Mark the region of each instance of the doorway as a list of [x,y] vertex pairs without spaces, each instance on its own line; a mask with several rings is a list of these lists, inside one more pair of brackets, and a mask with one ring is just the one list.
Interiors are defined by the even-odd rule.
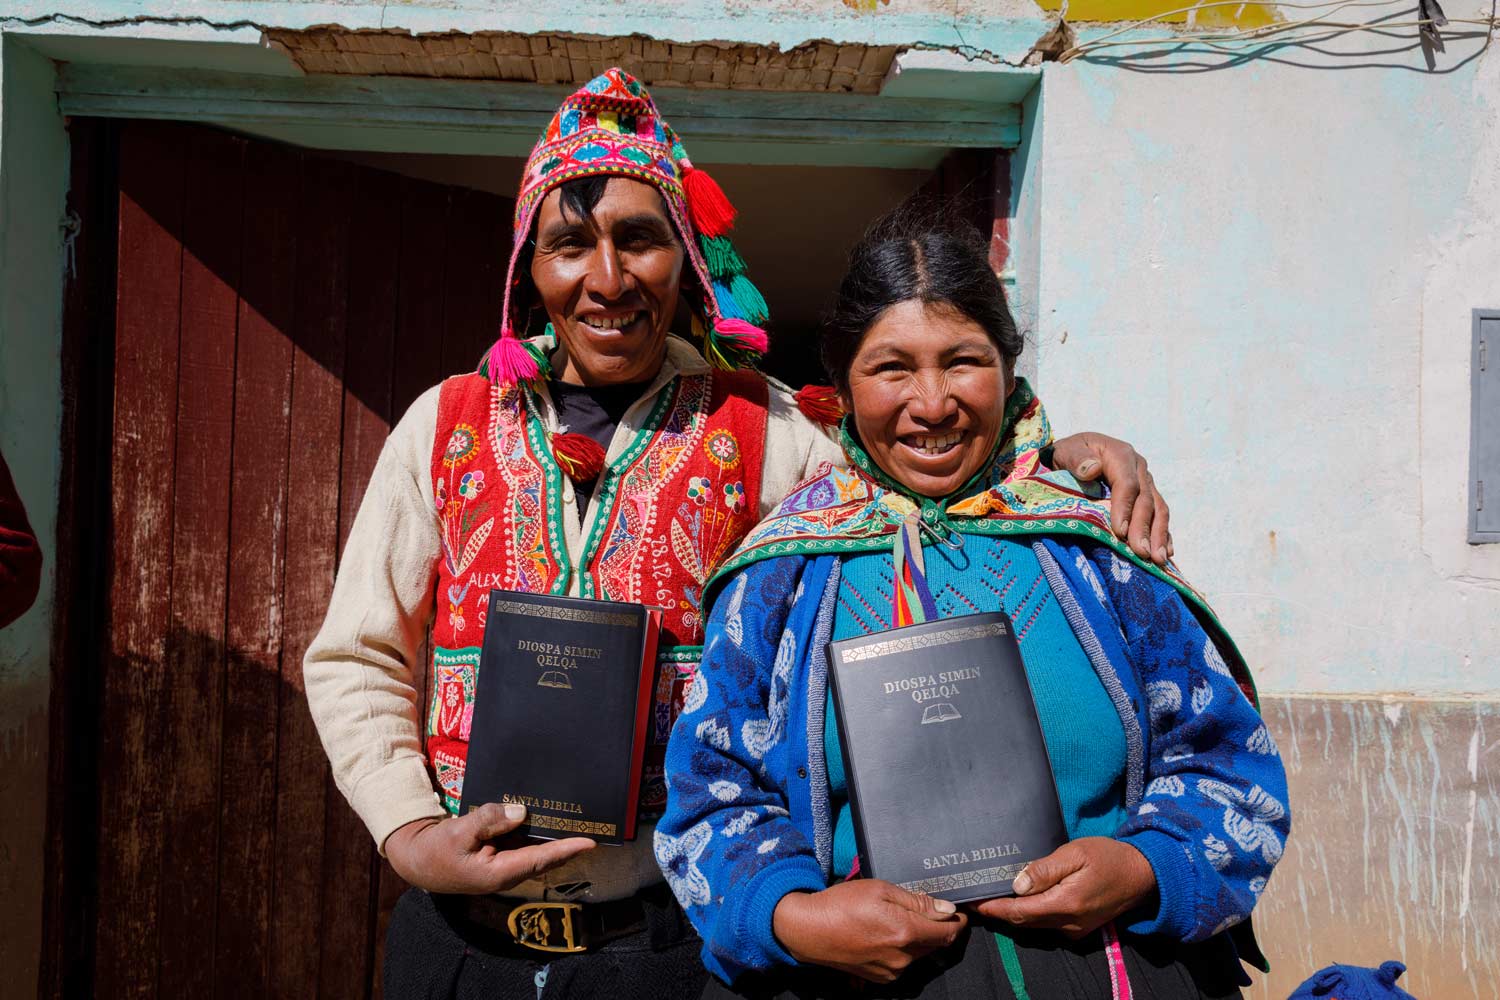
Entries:
[[[65,445],[57,646],[54,657],[44,981],[58,994],[377,996],[385,923],[404,885],[379,855],[333,783],[302,693],[301,658],[323,619],[339,554],[386,434],[413,399],[446,375],[470,369],[496,333],[518,166],[492,157],[323,154],[194,124],[73,118],[71,211],[80,220],[64,321]],[[933,172],[751,166],[712,168],[743,212],[735,236],[779,321],[768,370],[794,386],[821,379],[815,352],[816,319],[844,266],[844,253],[871,219],[919,187],[963,202],[984,231],[1003,230],[1009,198],[1004,153],[956,151]]]

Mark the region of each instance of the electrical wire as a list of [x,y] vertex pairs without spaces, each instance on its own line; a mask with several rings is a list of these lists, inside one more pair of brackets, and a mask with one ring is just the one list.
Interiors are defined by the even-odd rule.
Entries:
[[[1419,28],[1432,23],[1426,19],[1395,22],[1354,23],[1328,20],[1335,14],[1348,8],[1406,6],[1409,0],[1319,0],[1315,2],[1292,2],[1275,4],[1282,8],[1324,11],[1316,17],[1278,23],[1245,30],[1188,31],[1161,37],[1120,39],[1120,36],[1171,17],[1218,7],[1243,7],[1245,0],[1215,0],[1209,2],[1162,12],[1137,21],[1076,45],[1060,54],[1057,61],[1064,63],[1096,51],[1118,47],[1135,47],[1170,44],[1200,43],[1212,48],[1242,47],[1272,38],[1295,41],[1359,31],[1384,31],[1392,29]],[[1493,29],[1500,25],[1495,16],[1495,0],[1492,0],[1492,11],[1488,18],[1448,18],[1448,25],[1476,25],[1486,27],[1485,49],[1489,45]]]

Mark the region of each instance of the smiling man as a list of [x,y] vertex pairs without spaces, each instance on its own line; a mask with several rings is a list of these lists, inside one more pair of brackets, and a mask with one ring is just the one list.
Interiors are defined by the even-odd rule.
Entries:
[[[764,341],[765,306],[728,238],[734,212],[714,183],[695,167],[639,82],[612,69],[566,100],[529,158],[518,200],[501,335],[477,372],[452,377],[414,402],[386,443],[345,549],[326,620],[305,661],[306,693],[338,784],[398,873],[415,887],[399,902],[389,928],[384,988],[388,996],[525,995],[545,984],[545,996],[696,996],[704,984],[696,938],[664,886],[652,852],[651,822],[666,802],[665,741],[702,647],[702,585],[717,564],[797,482],[844,458],[840,446],[800,410],[793,392],[753,368]],[[652,742],[647,751],[637,840],[623,847],[596,848],[585,839],[497,846],[525,815],[523,807],[492,804],[459,816],[481,642],[491,588],[644,603],[665,607]],[[1092,434],[1059,441],[1056,460],[1089,479],[1102,474],[1117,486],[1117,524],[1130,517],[1132,543],[1166,554],[1166,511],[1139,456],[1126,444]],[[542,899],[578,905],[551,915],[569,924],[580,950],[558,957],[553,925],[512,918],[518,907]],[[703,351],[668,332],[684,310]],[[422,725],[419,670],[426,672],[432,707]],[[431,658],[420,653],[430,626]]]

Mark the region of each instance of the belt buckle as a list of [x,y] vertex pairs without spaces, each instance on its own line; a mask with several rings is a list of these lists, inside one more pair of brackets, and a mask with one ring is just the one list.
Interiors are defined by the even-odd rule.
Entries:
[[[516,943],[534,950],[553,953],[578,953],[586,950],[585,945],[578,943],[573,921],[573,915],[581,910],[581,904],[576,903],[539,901],[525,903],[514,908],[507,917],[507,928]],[[558,922],[563,944],[553,943],[554,933],[553,921],[549,917],[549,911],[555,911],[559,916]]]

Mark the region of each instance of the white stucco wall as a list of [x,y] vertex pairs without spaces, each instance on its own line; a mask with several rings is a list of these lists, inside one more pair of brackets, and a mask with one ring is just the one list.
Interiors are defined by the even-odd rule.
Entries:
[[[1500,306],[1500,52],[1452,41],[1430,75],[1417,51],[1331,57],[1292,48],[1252,64],[1209,72],[1145,73],[1079,62],[1048,66],[1041,88],[1036,204],[1019,203],[1038,271],[1022,278],[1036,330],[1040,388],[1057,427],[1106,429],[1128,437],[1147,453],[1173,506],[1177,558],[1235,632],[1265,691],[1300,693],[1500,694],[1500,547],[1466,544],[1471,308]],[[1341,44],[1345,52],[1392,47],[1384,40]]]
[[0,917],[0,996],[34,996],[40,946],[48,749],[47,730],[53,581],[55,569],[60,422],[62,410],[60,365],[63,268],[61,229],[67,174],[67,139],[52,96],[53,64],[16,40],[0,35],[0,214],[0,445],[45,556],[40,597],[30,611],[0,632],[0,870],[0,898],[7,903]]

